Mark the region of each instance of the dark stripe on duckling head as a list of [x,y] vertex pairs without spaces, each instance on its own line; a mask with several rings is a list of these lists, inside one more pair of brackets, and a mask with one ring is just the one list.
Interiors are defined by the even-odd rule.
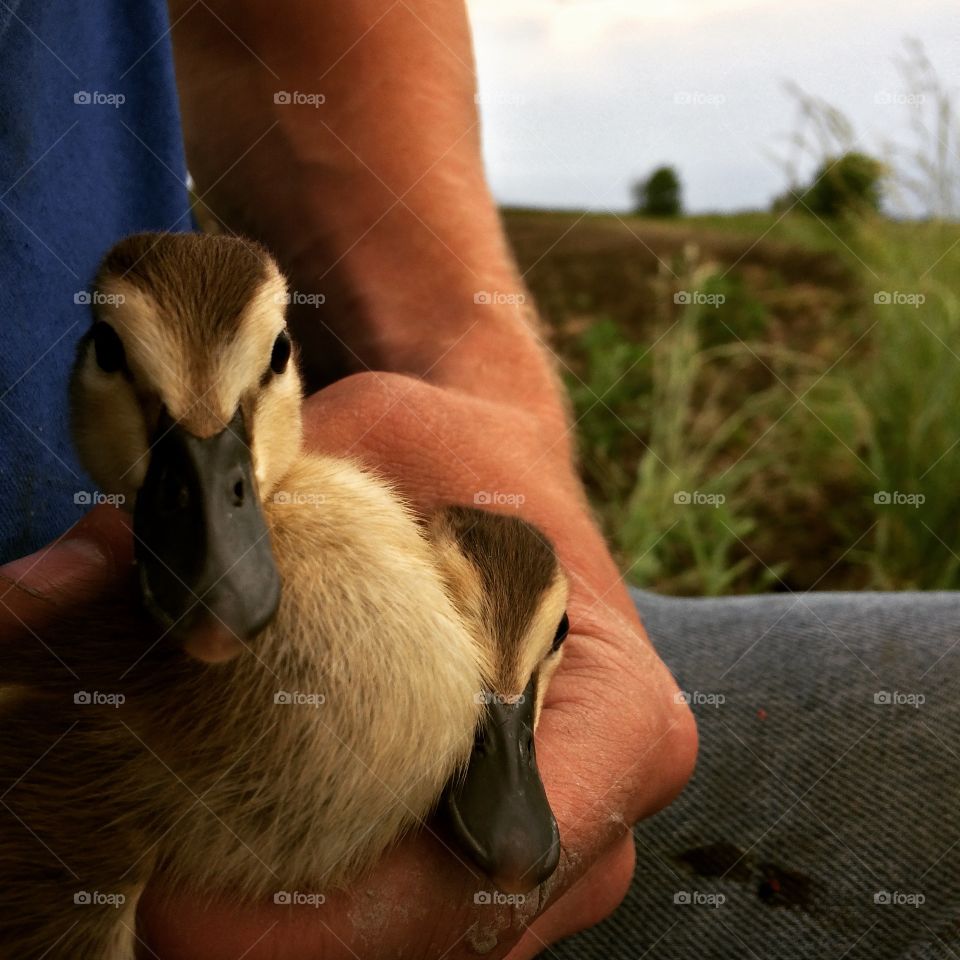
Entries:
[[523,659],[524,638],[538,609],[544,593],[555,580],[558,573],[558,562],[552,545],[535,526],[519,518],[466,507],[453,507],[446,512],[458,544],[464,556],[478,572],[485,593],[490,600],[488,614],[492,621],[486,625],[498,649],[498,672],[503,681],[521,679],[514,676]]
[[271,261],[266,249],[251,240],[234,236],[203,235],[194,233],[141,233],[125,238],[108,253],[94,282],[97,289],[111,277],[121,278],[151,296],[162,310],[189,321],[190,326],[198,325],[199,343],[211,344],[235,332],[238,319],[258,288],[269,275]]
[[[103,261],[94,286],[105,294],[113,281],[128,285],[148,297],[151,305],[142,319],[143,333],[134,326],[133,337],[149,338],[150,328],[163,329],[171,341],[167,347],[177,352],[171,360],[178,367],[169,375],[195,395],[187,416],[181,411],[185,426],[198,437],[210,437],[224,428],[234,411],[221,411],[216,404],[218,393],[210,388],[222,373],[218,366],[223,353],[216,345],[227,345],[240,333],[242,316],[275,273],[273,261],[263,247],[244,238],[186,233],[144,233],[127,237],[114,246]],[[270,357],[268,346],[263,356],[263,368],[267,370]]]

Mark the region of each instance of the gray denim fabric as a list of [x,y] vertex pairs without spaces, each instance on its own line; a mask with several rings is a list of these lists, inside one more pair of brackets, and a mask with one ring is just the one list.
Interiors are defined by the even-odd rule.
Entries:
[[669,808],[636,828],[637,865],[633,885],[621,909],[603,924],[554,948],[545,955],[558,960],[635,960],[642,958],[871,958],[960,958],[960,593],[787,594],[755,598],[678,599],[637,592],[637,605],[654,644],[692,700],[702,740],[698,768],[685,793]]

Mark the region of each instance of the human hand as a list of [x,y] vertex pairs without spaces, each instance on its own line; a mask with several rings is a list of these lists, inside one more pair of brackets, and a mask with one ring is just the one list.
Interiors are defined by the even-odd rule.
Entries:
[[46,627],[60,620],[64,613],[109,592],[134,587],[132,542],[128,522],[124,514],[112,507],[98,505],[60,538],[35,553],[0,566],[0,636],[8,640],[28,632],[42,639]]

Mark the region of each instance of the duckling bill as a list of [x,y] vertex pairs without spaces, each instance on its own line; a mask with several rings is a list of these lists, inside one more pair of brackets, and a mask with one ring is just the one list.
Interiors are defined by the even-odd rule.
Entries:
[[550,877],[558,866],[560,851],[559,831],[536,765],[534,737],[535,678],[531,680],[522,694],[511,702],[490,693],[486,716],[477,732],[476,742],[465,775],[450,787],[446,795],[446,815],[454,835],[463,848],[504,893],[526,893]]
[[137,498],[134,516],[135,548],[144,607],[197,659],[208,662],[226,661],[271,621],[280,600],[280,579],[272,552],[269,532],[256,490],[246,425],[240,408],[225,428],[209,437],[196,437],[162,411],[153,439],[150,463]]

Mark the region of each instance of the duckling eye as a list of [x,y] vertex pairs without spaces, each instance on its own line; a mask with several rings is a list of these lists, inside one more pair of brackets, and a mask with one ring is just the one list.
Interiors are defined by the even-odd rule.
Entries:
[[551,648],[551,653],[555,653],[560,647],[566,639],[570,627],[569,620],[567,613],[565,612],[558,626]]
[[92,335],[96,359],[99,366],[104,372],[110,373],[117,372],[125,367],[125,354],[123,345],[117,333],[107,322],[98,321],[93,324]]
[[291,342],[287,333],[284,331],[279,334],[274,343],[271,356],[270,367],[275,374],[282,374],[286,369],[291,353]]

